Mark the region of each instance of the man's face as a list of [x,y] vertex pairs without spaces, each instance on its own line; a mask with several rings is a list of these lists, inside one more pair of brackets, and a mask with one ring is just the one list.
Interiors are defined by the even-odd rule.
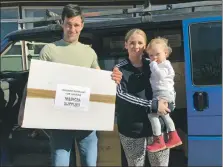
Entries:
[[77,16],[69,18],[65,17],[63,24],[64,40],[68,42],[73,42],[78,41],[82,28],[83,30],[84,25],[83,20],[82,22],[81,16]]

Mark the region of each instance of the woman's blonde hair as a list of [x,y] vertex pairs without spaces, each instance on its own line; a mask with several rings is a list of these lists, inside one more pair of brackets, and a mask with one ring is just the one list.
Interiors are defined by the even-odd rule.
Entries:
[[171,53],[172,53],[172,49],[168,44],[168,39],[161,37],[157,37],[153,39],[149,42],[149,43],[146,49],[147,52],[151,49],[153,45],[158,44],[164,45],[163,46],[166,50],[167,48],[168,53],[167,56],[168,58]]
[[135,28],[136,29],[132,29],[127,32],[125,36],[125,42],[127,42],[132,35],[136,33],[142,35],[145,41],[145,44],[147,44],[147,38],[146,34],[143,30]]

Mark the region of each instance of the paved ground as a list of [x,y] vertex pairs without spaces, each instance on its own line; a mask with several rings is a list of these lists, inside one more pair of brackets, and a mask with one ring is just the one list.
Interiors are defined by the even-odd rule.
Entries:
[[[50,157],[49,146],[48,141],[46,136],[42,135],[38,138],[34,139],[29,138],[28,135],[27,131],[20,131],[19,133],[17,132],[14,133],[11,140],[10,141],[11,158],[12,164],[14,167],[18,166],[30,166],[28,167],[35,166],[45,166],[49,165],[50,161]],[[170,163],[169,167],[183,167],[184,165],[184,154],[180,151],[171,151]]]

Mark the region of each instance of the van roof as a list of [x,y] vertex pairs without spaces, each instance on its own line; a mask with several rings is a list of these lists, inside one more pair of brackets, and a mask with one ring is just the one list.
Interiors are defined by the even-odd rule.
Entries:
[[[144,13],[142,16],[125,18],[100,18],[99,17],[97,21],[88,21],[85,23],[85,27],[83,31],[86,32],[90,30],[98,30],[111,29],[123,27],[129,27],[138,25],[143,24],[150,24],[150,26],[154,26],[161,23],[162,22],[173,22],[180,21],[191,18],[208,17],[221,16],[221,8],[220,10],[206,11],[205,10],[199,11],[182,13],[176,12],[169,12],[166,14],[159,14]],[[62,32],[62,27],[58,24],[53,24],[46,26],[33,28],[31,29],[26,29],[14,31],[5,36],[4,39],[12,40],[13,41],[17,39],[21,40],[25,40],[29,38],[30,35],[32,35],[44,33],[54,33],[61,34]]]

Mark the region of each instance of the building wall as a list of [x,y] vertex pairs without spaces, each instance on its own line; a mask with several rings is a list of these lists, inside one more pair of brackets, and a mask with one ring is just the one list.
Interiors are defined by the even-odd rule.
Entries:
[[[67,0],[62,1],[60,0],[25,0],[27,1],[21,0],[16,1],[12,0],[4,0],[0,2],[1,4],[1,39],[8,33],[15,30],[23,28],[31,28],[43,25],[45,24],[34,23],[36,24],[31,23],[21,26],[16,23],[17,21],[16,19],[22,18],[33,17],[41,17],[45,16],[45,10],[48,9],[58,14],[60,14],[62,10],[63,6],[69,3],[73,3],[78,4],[83,7],[84,11],[87,12],[91,12],[103,10],[111,10],[116,9],[131,8],[141,6],[147,1],[150,1],[148,0],[81,0],[83,1]],[[152,5],[165,4],[167,3],[167,1],[163,0],[150,0]],[[168,2],[169,3],[178,3],[189,2],[196,1],[194,0],[183,0],[179,1],[175,0],[168,0]],[[127,15],[128,18],[132,16],[133,15]],[[202,0],[195,0],[197,1],[201,1]],[[120,17],[125,17],[124,15]],[[114,16],[117,17],[119,16]]]

